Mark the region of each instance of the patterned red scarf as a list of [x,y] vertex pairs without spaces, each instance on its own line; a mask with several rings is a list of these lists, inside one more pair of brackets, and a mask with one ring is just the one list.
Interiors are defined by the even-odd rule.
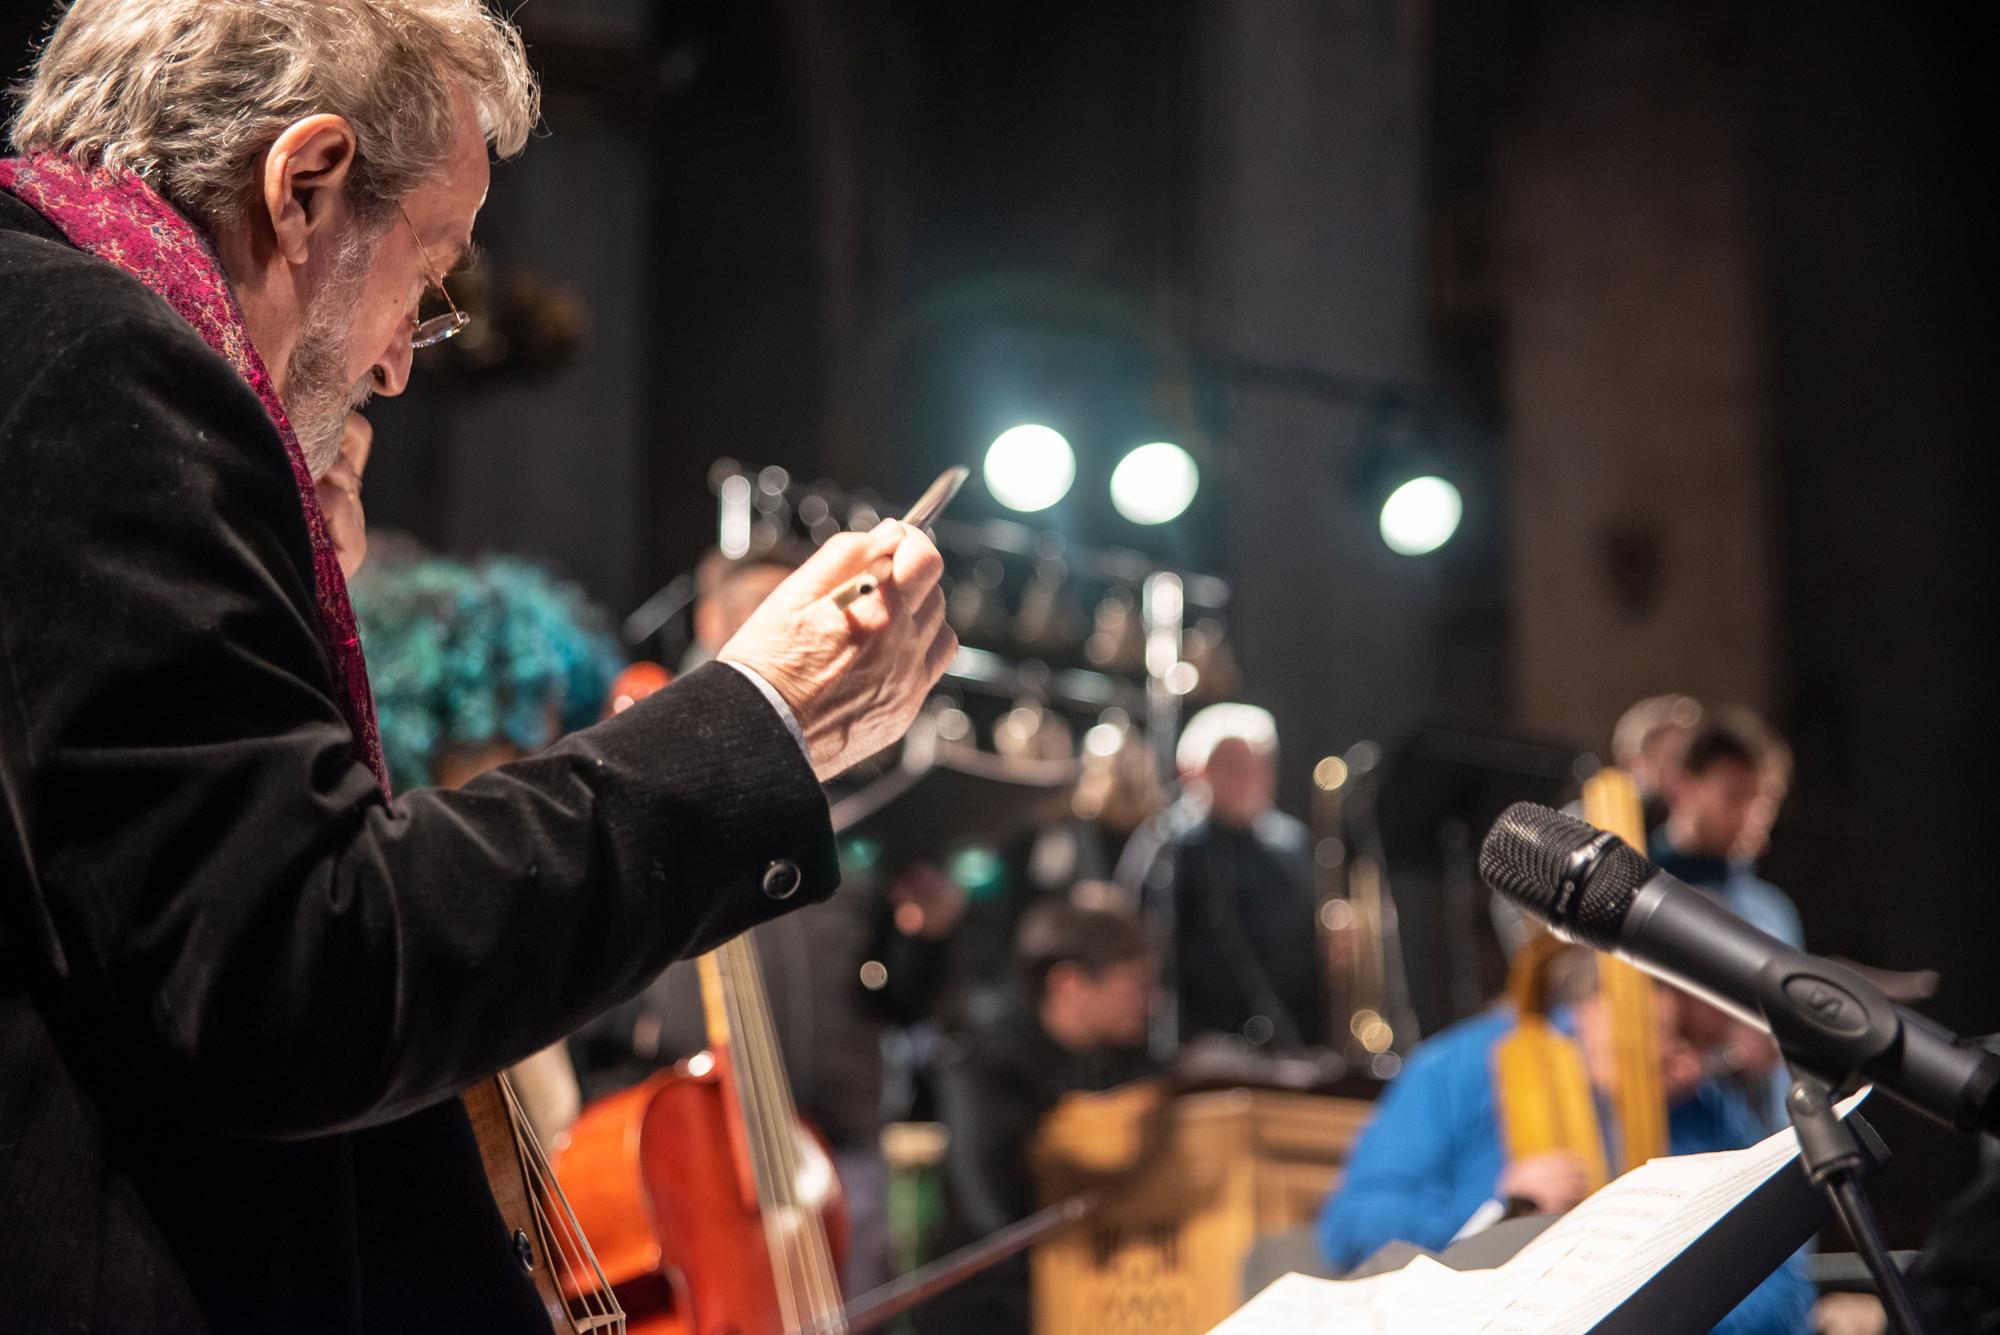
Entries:
[[310,537],[321,634],[343,711],[354,735],[356,757],[368,765],[386,796],[390,791],[362,649],[346,586],[306,460],[264,364],[249,337],[240,311],[210,240],[138,176],[89,167],[57,154],[38,154],[0,160],[0,187],[41,213],[77,247],[126,271],[167,302],[256,393],[284,442]]

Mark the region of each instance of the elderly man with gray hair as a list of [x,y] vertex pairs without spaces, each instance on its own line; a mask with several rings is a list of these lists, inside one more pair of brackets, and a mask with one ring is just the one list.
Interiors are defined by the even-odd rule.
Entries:
[[[930,541],[896,522],[833,541],[776,590],[711,663],[650,700],[452,792],[418,790],[392,799],[345,580],[361,556],[359,405],[406,387],[414,347],[452,335],[463,321],[440,289],[469,249],[493,154],[517,153],[539,116],[518,33],[476,0],[75,0],[39,54],[0,171],[0,465],[11,505],[0,535],[0,1200],[0,1330],[218,1332],[545,1331],[548,1323],[501,1224],[457,1093],[635,993],[669,962],[834,890],[837,865],[820,782],[900,736],[953,652]],[[830,592],[880,561],[892,570],[877,592],[839,607]]]
[[1150,919],[1174,921],[1168,973],[1177,1003],[1179,1039],[1227,1034],[1255,1049],[1292,1049],[1324,1043],[1327,1023],[1315,943],[1314,896],[1309,833],[1302,823],[1276,809],[1278,739],[1270,712],[1244,703],[1210,705],[1190,718],[1176,747],[1176,763],[1184,786],[1181,799],[1133,836],[1121,857],[1116,880],[1139,898]]

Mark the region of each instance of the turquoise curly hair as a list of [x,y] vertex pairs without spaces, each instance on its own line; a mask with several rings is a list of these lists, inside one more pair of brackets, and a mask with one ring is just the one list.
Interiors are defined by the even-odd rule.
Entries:
[[434,765],[449,748],[509,742],[526,753],[538,750],[568,731],[597,722],[622,657],[601,616],[576,587],[519,558],[486,555],[471,563],[424,554],[370,560],[350,588],[374,694],[385,756],[398,789],[435,783]]

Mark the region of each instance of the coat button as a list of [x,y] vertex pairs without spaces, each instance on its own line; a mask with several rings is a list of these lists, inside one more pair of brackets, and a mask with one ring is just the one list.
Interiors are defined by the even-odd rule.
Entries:
[[784,900],[796,893],[802,883],[802,874],[795,863],[785,858],[771,862],[763,875],[762,889],[767,896],[775,900]]

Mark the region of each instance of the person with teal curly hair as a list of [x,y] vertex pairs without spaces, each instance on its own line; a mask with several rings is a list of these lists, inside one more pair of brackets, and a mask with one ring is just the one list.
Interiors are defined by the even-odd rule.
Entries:
[[374,693],[384,751],[396,787],[457,786],[489,767],[540,749],[565,733],[598,720],[621,659],[602,615],[575,587],[522,558],[489,555],[470,562],[412,551],[380,554],[356,576],[351,592]]
[[[599,720],[621,658],[599,612],[575,587],[525,559],[490,555],[468,562],[378,543],[375,554],[349,586],[365,653],[368,658],[385,758],[397,787],[458,787],[486,770],[541,749],[564,734]],[[509,1076],[536,1133],[544,1143],[574,1120],[580,1108],[580,1090],[564,1044],[559,1042],[510,1067]]]

